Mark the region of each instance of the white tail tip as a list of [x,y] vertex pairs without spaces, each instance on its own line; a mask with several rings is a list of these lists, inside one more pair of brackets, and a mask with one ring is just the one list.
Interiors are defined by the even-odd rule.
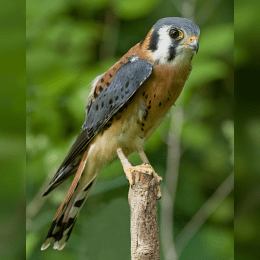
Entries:
[[44,250],[48,248],[51,243],[51,238],[48,238],[43,244],[41,247],[41,250]]
[[55,249],[61,250],[65,247],[66,243],[67,242],[65,242],[61,240],[62,241],[56,241],[53,247]]

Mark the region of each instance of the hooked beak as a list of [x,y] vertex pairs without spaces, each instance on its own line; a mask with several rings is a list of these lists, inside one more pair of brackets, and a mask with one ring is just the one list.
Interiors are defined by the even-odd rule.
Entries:
[[195,40],[191,43],[189,43],[187,44],[188,48],[192,49],[192,50],[196,51],[196,55],[199,49],[199,45],[198,40]]
[[196,51],[197,54],[199,47],[198,38],[195,36],[191,36],[193,37],[190,37],[186,43],[187,47],[191,49],[192,50]]
[[185,42],[181,44],[186,46],[185,47],[190,49],[196,51],[197,54],[199,47],[198,38],[195,36],[190,37],[186,42]]

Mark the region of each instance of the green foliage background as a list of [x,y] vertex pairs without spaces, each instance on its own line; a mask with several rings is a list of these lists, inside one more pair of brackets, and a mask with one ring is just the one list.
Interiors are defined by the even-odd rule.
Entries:
[[259,190],[260,176],[259,172],[260,166],[259,162],[260,150],[260,121],[259,116],[260,106],[258,90],[259,64],[260,54],[259,47],[260,33],[254,29],[259,27],[259,19],[260,5],[259,1],[253,0],[246,3],[240,0],[236,2],[235,23],[236,32],[235,35],[235,67],[236,71],[235,76],[236,90],[235,123],[236,127],[235,136],[236,141],[235,146],[236,150],[235,179],[235,220],[234,224],[236,249],[235,254],[235,258],[239,260],[248,259],[259,259],[259,242],[260,224],[259,220],[260,208],[260,201]]
[[[40,259],[130,259],[130,213],[127,199],[128,185],[118,160],[113,162],[103,170],[93,192],[82,210],[72,235],[64,250],[57,251],[50,248],[44,251],[40,249],[57,208],[64,198],[69,186],[69,182],[61,186],[46,199],[39,197],[62,161],[78,133],[85,118],[85,107],[92,80],[111,66],[134,45],[142,39],[158,19],[170,16],[185,16],[193,19],[201,27],[200,50],[193,60],[193,70],[183,92],[172,110],[182,108],[184,115],[184,122],[182,126],[179,174],[174,212],[174,238],[178,236],[185,226],[233,170],[233,52],[234,48],[233,35],[233,1],[209,1],[123,0],[119,1],[97,0],[81,1],[67,0],[47,0],[43,1],[27,0],[27,7],[27,236],[27,260]],[[210,260],[225,259],[229,260],[234,259],[233,232],[233,195],[231,192],[210,216],[184,249],[179,259],[205,259]],[[146,152],[155,170],[165,178],[167,156],[167,138],[172,117],[168,116],[146,144]],[[136,164],[141,162],[134,153],[129,159]],[[160,259],[172,259],[165,257],[162,251]],[[161,207],[159,202],[159,218],[161,213]]]

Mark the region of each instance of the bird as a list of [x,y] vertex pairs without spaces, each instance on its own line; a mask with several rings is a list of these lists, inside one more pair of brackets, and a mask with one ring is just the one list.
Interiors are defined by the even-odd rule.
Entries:
[[[53,249],[62,250],[67,243],[78,215],[97,179],[99,173],[103,167],[118,156],[131,186],[134,184],[133,172],[137,170],[151,174],[161,184],[162,178],[153,169],[144,151],[144,144],[160,124],[168,111],[178,98],[192,69],[192,57],[198,52],[199,44],[200,29],[195,23],[188,19],[180,17],[167,17],[159,20],[155,23],[144,39],[135,45],[110,68],[104,73],[98,76],[93,80],[91,89],[86,106],[86,117],[79,134],[61,165],[54,176],[43,196],[47,195],[69,177],[76,174],[66,196],[55,215],[46,238],[41,248],[43,251],[54,241]],[[138,152],[143,164],[138,166],[133,166],[127,157],[134,152]],[[162,196],[158,184],[158,199]]]

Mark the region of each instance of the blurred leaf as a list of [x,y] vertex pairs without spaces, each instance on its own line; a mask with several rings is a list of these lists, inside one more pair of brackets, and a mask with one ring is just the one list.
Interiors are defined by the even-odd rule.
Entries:
[[107,5],[109,1],[107,0],[93,0],[83,1],[85,0],[81,1],[89,7],[87,8],[95,9],[99,9],[103,8]]
[[219,143],[212,143],[207,152],[205,156],[205,160],[203,162],[205,169],[206,170],[211,171],[209,172],[214,173],[219,176],[220,176],[224,174],[229,170],[230,166],[230,152],[222,142],[217,142]]
[[[211,56],[214,55],[221,55],[230,54],[230,51],[232,51],[234,47],[234,28],[233,24],[219,24],[221,25],[216,25],[205,28],[203,30],[201,33],[200,49],[206,56],[206,54]],[[233,56],[229,58],[233,59]]]
[[181,260],[192,259],[201,259],[201,252],[197,252],[196,248],[203,246],[203,255],[204,259],[210,260],[229,259],[234,259],[234,251],[233,234],[225,229],[217,228],[210,226],[206,226],[200,230],[190,242],[187,249],[182,254],[179,259]]
[[186,86],[188,86],[187,88],[196,86],[198,87],[213,81],[219,79],[225,78],[228,74],[229,70],[227,64],[224,62],[220,60],[214,59],[210,59],[209,57],[204,59],[200,58],[200,60],[196,61],[196,65],[193,69],[191,73],[190,77],[187,82]]
[[65,9],[66,5],[66,2],[61,0],[54,0],[56,1],[48,0],[43,1],[33,0],[29,0],[31,1],[27,1],[26,8],[27,26],[29,26],[34,23],[40,20],[46,19],[46,20],[53,15],[53,14],[58,13]]
[[210,129],[205,125],[201,124],[197,122],[189,122],[183,125],[182,138],[184,144],[194,149],[201,149],[208,146],[212,140],[212,135]]
[[[130,239],[129,232],[130,222],[129,207],[127,201],[127,197],[123,198],[119,195],[114,199],[109,199],[106,204],[102,203],[96,206],[96,212],[92,212],[92,217],[88,218],[87,217],[87,221],[81,221],[81,226],[79,230],[82,234],[85,239],[83,240],[77,239],[77,243],[79,254],[79,259],[84,259],[86,254],[89,259],[106,259],[108,255],[113,259],[120,259],[123,255],[125,259],[130,259]],[[115,248],[120,244],[121,245],[116,251]],[[106,193],[107,195],[110,193]]]
[[123,171],[122,166],[119,160],[117,159],[107,165],[102,171],[100,175],[99,179],[104,180],[106,180],[117,177],[123,174],[124,174]]
[[136,19],[144,16],[148,13],[155,7],[158,2],[158,0],[130,0],[132,1],[125,0],[122,0],[118,1],[113,1],[113,6],[116,13],[120,18],[128,20],[129,19]]
[[232,223],[234,219],[234,202],[231,198],[227,198],[213,213],[210,217],[209,219],[219,223],[221,224],[224,223],[229,224],[227,223]]
[[128,187],[129,185],[129,183],[125,176],[124,172],[121,172],[121,176],[114,178],[116,177],[111,177],[111,179],[102,181],[103,178],[99,179],[90,195],[90,196],[94,196],[98,194],[103,193],[117,189],[124,186]]
[[229,146],[231,151],[230,157],[230,161],[234,166],[234,122],[230,120],[229,120],[222,122],[222,123],[221,127],[223,132],[225,136],[229,142]]

